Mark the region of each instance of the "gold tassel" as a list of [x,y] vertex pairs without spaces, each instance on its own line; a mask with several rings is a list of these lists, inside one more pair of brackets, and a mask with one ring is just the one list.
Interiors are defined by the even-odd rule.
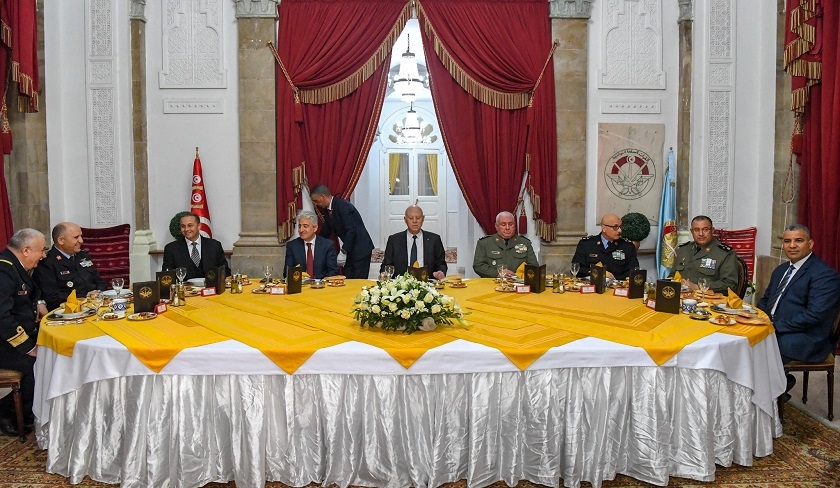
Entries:
[[10,26],[4,22],[0,22],[0,38],[7,47],[12,48],[12,34]]

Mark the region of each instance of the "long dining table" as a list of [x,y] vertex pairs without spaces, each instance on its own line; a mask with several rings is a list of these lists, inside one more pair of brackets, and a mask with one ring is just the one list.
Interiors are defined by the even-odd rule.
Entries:
[[292,296],[246,293],[187,298],[187,303],[146,321],[96,320],[60,325],[41,324],[34,409],[38,445],[47,450],[46,470],[78,483],[85,477],[129,487],[194,486],[234,480],[239,487],[263,486],[267,480],[293,485],[434,486],[463,479],[472,487],[503,481],[512,486],[523,479],[550,486],[598,485],[620,473],[661,486],[672,476],[711,481],[717,465],[752,465],[754,458],[772,454],[774,438],[783,434],[774,399],[785,390],[784,374],[772,325],[722,326],[649,309],[639,300],[604,294],[507,293],[495,291],[492,279],[465,280],[466,288],[444,290],[467,314],[464,324],[442,325],[432,331],[409,334],[360,327],[351,314],[353,300],[368,280],[348,280],[345,287],[307,288]]

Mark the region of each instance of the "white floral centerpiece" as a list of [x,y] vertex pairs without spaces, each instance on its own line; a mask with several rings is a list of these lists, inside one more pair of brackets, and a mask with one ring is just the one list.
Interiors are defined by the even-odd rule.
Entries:
[[433,284],[420,281],[410,275],[406,274],[387,281],[378,281],[375,286],[364,287],[354,300],[352,312],[361,326],[376,327],[384,329],[412,333],[419,330],[430,331],[442,324],[452,324],[453,320],[465,325],[463,312],[456,306],[454,298],[443,294],[434,288]]

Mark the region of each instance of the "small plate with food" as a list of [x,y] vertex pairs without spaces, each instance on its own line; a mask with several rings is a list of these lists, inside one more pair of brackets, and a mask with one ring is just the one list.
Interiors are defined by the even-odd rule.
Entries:
[[123,318],[125,318],[125,316],[123,313],[122,315],[114,312],[107,311],[99,314],[99,318],[106,321],[119,320]]
[[131,314],[126,317],[129,320],[135,321],[150,320],[156,318],[157,314],[153,312],[140,312],[138,313]]
[[707,319],[712,323],[716,325],[723,326],[727,326],[736,324],[735,320],[727,316],[723,315],[718,315]]

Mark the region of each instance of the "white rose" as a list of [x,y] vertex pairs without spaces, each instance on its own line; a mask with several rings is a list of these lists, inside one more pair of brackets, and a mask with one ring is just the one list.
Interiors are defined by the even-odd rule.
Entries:
[[405,309],[400,312],[400,316],[404,319],[408,320],[411,316],[411,312],[409,310]]
[[401,297],[403,298],[402,299],[403,303],[407,304],[411,301],[412,297],[409,295],[405,295]]
[[427,303],[432,303],[434,300],[435,296],[431,293],[427,293],[425,297],[424,296],[424,301]]
[[420,290],[416,289],[412,289],[410,293],[413,298],[418,298],[420,293]]
[[392,312],[396,312],[398,307],[396,303],[390,303],[388,306],[390,311]]
[[425,331],[429,331],[434,330],[437,326],[437,325],[432,317],[427,317],[425,318],[424,318],[419,329]]
[[422,301],[419,300],[415,302],[414,307],[417,311],[425,311],[426,309],[425,303]]
[[370,298],[369,302],[372,304],[376,304],[380,302],[380,297],[376,296],[374,296]]
[[440,305],[434,304],[436,305],[432,305],[431,309],[431,313],[433,314],[437,314],[441,312],[442,309]]
[[366,298],[371,295],[370,294],[369,292],[366,288],[364,289],[363,289],[360,295],[365,298]]
[[380,307],[378,305],[374,305],[371,307],[371,311],[375,314],[379,314],[381,311]]
[[375,287],[370,290],[370,294],[374,296],[379,296],[381,293],[380,289]]

